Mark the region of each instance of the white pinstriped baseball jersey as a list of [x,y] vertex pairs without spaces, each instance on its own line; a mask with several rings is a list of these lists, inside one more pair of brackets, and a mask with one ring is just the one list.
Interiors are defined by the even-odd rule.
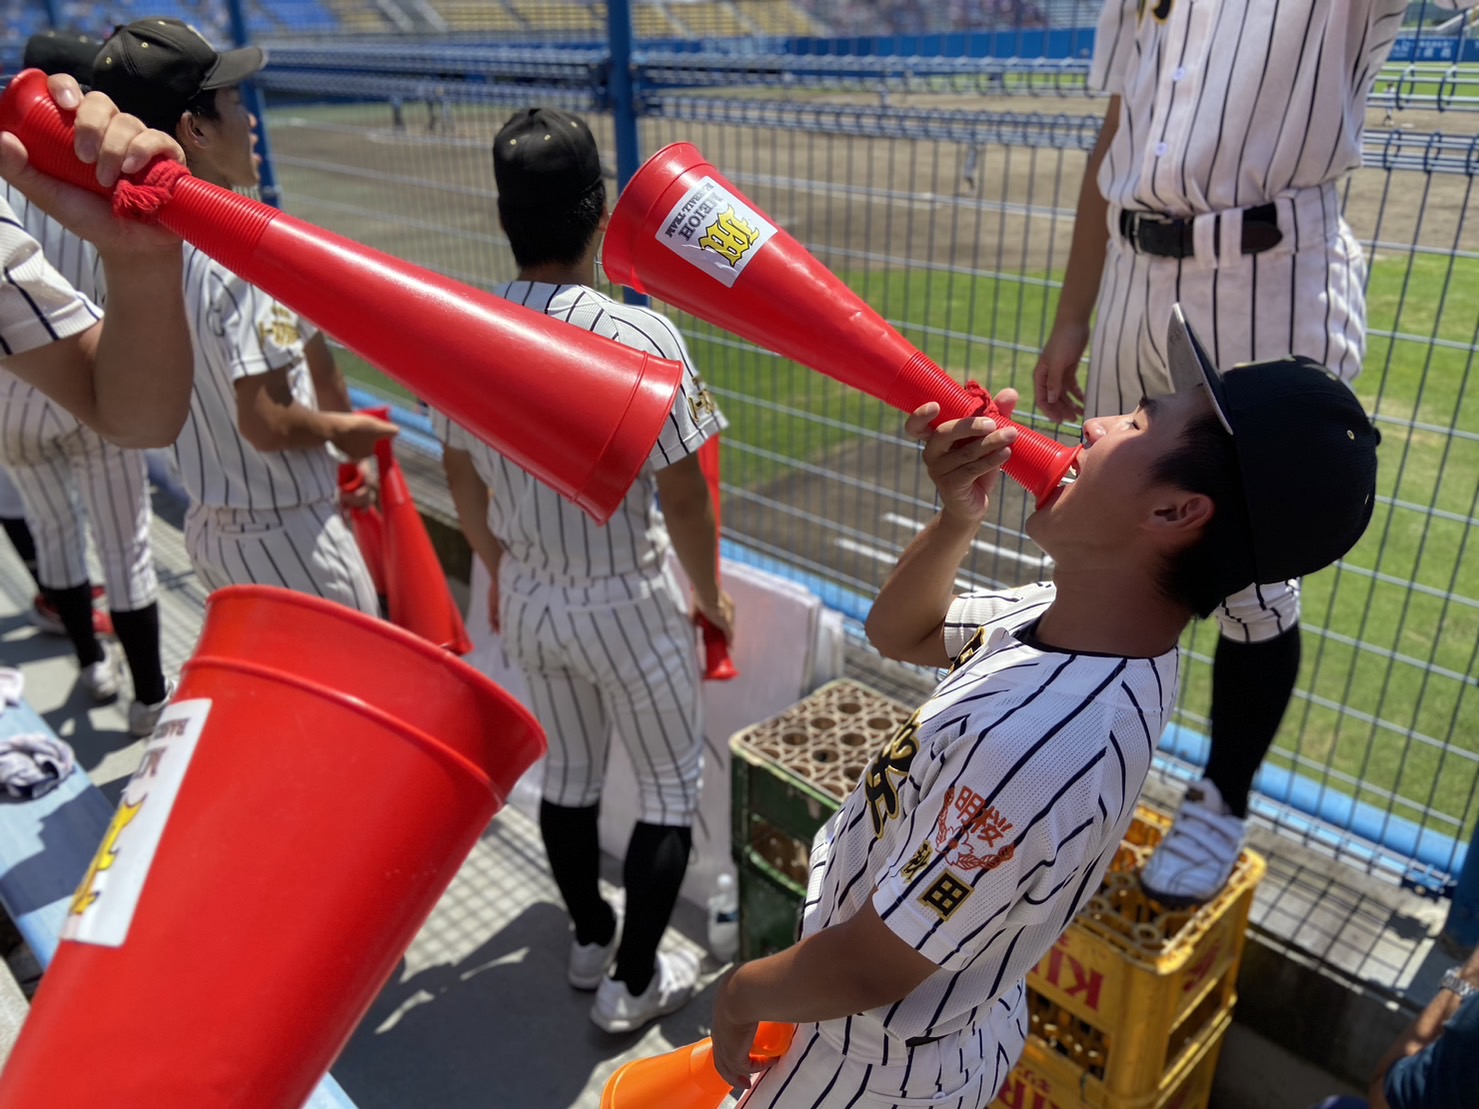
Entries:
[[[111,609],[130,612],[156,601],[157,581],[149,539],[150,513],[145,455],[113,446],[27,382],[0,369],[0,457],[10,466],[36,539],[38,575],[51,588],[67,588],[88,582],[83,508],[91,522]],[[40,245],[46,261],[83,300],[87,325],[99,317],[106,295],[101,264],[94,247],[62,227],[10,186],[0,182],[0,194],[19,223]]]
[[447,445],[469,452],[480,475],[491,490],[488,523],[510,557],[536,576],[555,582],[570,582],[659,569],[669,544],[656,502],[655,472],[691,453],[727,425],[692,364],[680,333],[660,314],[649,309],[622,303],[586,286],[515,282],[493,289],[497,295],[631,347],[682,363],[685,371],[672,413],[637,481],[606,524],[598,526],[579,508],[443,416],[436,417],[439,434]]
[[657,312],[617,301],[585,286],[514,282],[495,290],[499,295],[618,342],[683,364],[685,371],[670,416],[637,480],[606,524],[597,526],[583,511],[441,415],[435,421],[446,445],[466,451],[490,492],[488,524],[506,550],[499,567],[501,625],[505,646],[526,675],[530,705],[551,739],[544,780],[544,799],[569,808],[597,803],[604,783],[611,730],[615,728],[631,755],[639,792],[638,819],[657,825],[687,826],[696,812],[702,768],[703,720],[695,634],[686,602],[664,560],[671,541],[656,502],[656,472],[694,452],[725,424],[692,364],[680,334]]
[[65,281],[45,257],[37,239],[25,230],[19,215],[8,201],[9,185],[0,201],[0,271],[5,278],[0,284],[0,356],[20,354],[84,331],[100,318],[100,310]]
[[[1108,0],[1100,16],[1089,82],[1091,87],[1122,96],[1124,115],[1099,174],[1100,189],[1111,204],[1180,216],[1259,205],[1291,191],[1332,181],[1359,166],[1366,99],[1400,29],[1408,0]],[[1455,0],[1434,0],[1435,6],[1468,6]]]
[[[984,1105],[994,1097],[1026,1041],[1024,978],[1097,888],[1130,822],[1162,728],[1173,709],[1178,681],[1178,652],[1142,659],[1059,652],[1037,643],[1031,631],[1056,594],[1053,586],[1042,584],[956,598],[945,617],[945,643],[955,662],[950,674],[869,765],[850,797],[814,840],[803,936],[846,921],[869,899],[888,928],[941,968],[895,1005],[801,1029],[786,1062],[761,1080],[747,1107],[878,1106],[913,1097],[936,1098],[930,1104]],[[813,1036],[823,1041],[829,1066],[795,1066]]]
[[194,247],[185,246],[185,304],[195,352],[195,372],[189,416],[174,448],[181,478],[194,503],[206,507],[266,512],[337,499],[337,467],[326,446],[265,452],[252,447],[239,433],[235,386],[239,379],[286,367],[294,401],[312,409],[317,407],[316,395],[304,357],[303,345],[316,328]]

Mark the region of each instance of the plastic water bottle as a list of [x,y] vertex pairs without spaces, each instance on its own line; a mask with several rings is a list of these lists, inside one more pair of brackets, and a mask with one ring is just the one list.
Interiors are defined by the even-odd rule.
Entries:
[[733,960],[739,949],[739,909],[737,889],[734,876],[729,871],[720,871],[715,891],[708,899],[708,947],[716,959],[723,963]]

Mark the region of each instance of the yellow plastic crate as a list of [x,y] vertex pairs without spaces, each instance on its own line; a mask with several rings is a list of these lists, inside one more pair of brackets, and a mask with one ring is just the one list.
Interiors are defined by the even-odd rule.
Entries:
[[1102,1082],[1090,1077],[1082,1062],[1049,1045],[1035,1034],[1029,1037],[1024,1053],[1010,1074],[991,1109],[1205,1109],[1209,1105],[1219,1054],[1232,1019],[1230,1012],[1223,1012],[1187,1049],[1156,1086],[1138,1097],[1119,1097],[1106,1090]]
[[1212,902],[1186,909],[1170,910],[1149,899],[1140,887],[1137,872],[1171,824],[1169,818],[1141,806],[1101,888],[1028,977],[1029,997],[1034,1015],[1057,1029],[1071,1029],[1069,1039],[1084,1046],[1080,1061],[1087,1075],[1120,1100],[1147,1096],[1161,1087],[1165,1074],[1179,1067],[1179,1059],[1235,1004],[1237,976],[1254,892],[1267,867],[1262,857],[1245,849],[1226,888]]

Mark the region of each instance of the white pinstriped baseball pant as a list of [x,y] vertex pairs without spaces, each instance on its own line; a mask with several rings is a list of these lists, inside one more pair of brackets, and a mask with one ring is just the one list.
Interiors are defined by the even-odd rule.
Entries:
[[185,518],[185,546],[195,572],[207,589],[213,591],[235,583],[276,586],[332,600],[373,616],[379,616],[379,606],[372,581],[354,537],[333,501],[269,510],[251,510],[192,506]]
[[550,740],[543,787],[545,800],[564,807],[586,807],[598,803],[605,775],[612,726],[628,749],[639,792],[638,820],[665,826],[691,826],[697,808],[702,771],[703,717],[695,631],[684,598],[670,569],[555,585],[505,555],[499,573],[501,635],[510,656],[524,671],[530,694],[530,706]]
[[157,601],[158,584],[149,536],[151,518],[145,453],[118,448],[49,402],[6,405],[0,413],[0,453],[24,505],[26,519],[36,541],[38,578],[50,588],[68,589],[89,581],[86,520],[91,523],[110,609],[122,612],[143,608]]

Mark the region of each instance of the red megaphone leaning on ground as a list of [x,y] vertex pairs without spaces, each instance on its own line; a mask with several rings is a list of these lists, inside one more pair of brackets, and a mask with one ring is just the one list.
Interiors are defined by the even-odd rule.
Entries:
[[[942,405],[937,422],[982,413],[1002,423],[1003,417],[980,389],[961,386],[901,335],[716,170],[691,143],[675,143],[656,153],[627,184],[612,214],[604,243],[602,265],[609,279],[654,296],[766,348],[822,372],[908,413],[931,400]],[[1040,506],[1072,471],[1079,449],[1018,425],[1020,433],[1004,471],[1035,496]]]
[[[159,158],[112,189],[115,213],[162,225],[315,324],[604,523],[622,500],[648,457],[674,401],[683,368],[336,236],[244,196],[193,177],[179,164]],[[73,152],[73,114],[56,108],[40,70],[26,70],[13,79],[0,102],[0,129],[18,135],[39,171],[103,195],[111,195]]]

